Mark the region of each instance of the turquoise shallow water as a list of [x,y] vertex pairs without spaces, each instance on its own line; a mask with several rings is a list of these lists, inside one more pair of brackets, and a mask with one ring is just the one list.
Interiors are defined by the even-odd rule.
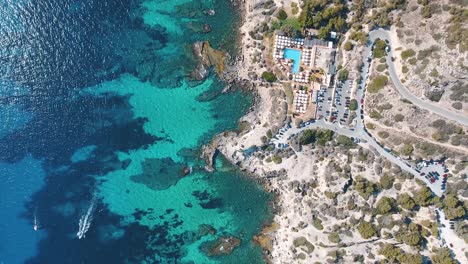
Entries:
[[[259,232],[264,222],[270,219],[269,196],[260,186],[219,157],[216,172],[208,173],[203,170],[204,162],[199,159],[201,146],[223,130],[236,128],[238,120],[251,105],[251,95],[241,92],[221,93],[225,84],[213,75],[203,82],[188,82],[185,75],[196,66],[191,54],[191,46],[195,41],[209,40],[213,47],[235,54],[238,15],[229,0],[141,0],[95,0],[83,1],[63,0],[25,1],[12,1],[0,6],[0,30],[6,44],[0,46],[0,56],[4,62],[0,68],[0,173],[8,176],[8,182],[0,183],[0,249],[0,263],[262,263],[261,249],[251,242],[252,236]],[[227,234],[241,238],[241,245],[229,256],[209,257],[203,250],[207,244]],[[41,226],[38,232],[31,231],[35,216]],[[207,22],[213,30],[208,33],[199,32]],[[217,11],[213,17],[202,12],[211,9]],[[184,176],[182,172],[190,166],[192,173]],[[215,233],[206,233],[208,225]],[[86,235],[78,239],[78,230]],[[83,228],[85,217],[89,226]]]

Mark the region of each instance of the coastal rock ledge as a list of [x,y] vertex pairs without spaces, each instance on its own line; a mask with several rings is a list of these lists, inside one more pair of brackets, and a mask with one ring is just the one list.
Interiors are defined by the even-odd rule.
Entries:
[[190,78],[194,80],[201,81],[207,77],[209,73],[209,68],[214,67],[215,71],[218,75],[218,76],[222,76],[223,72],[225,68],[225,61],[227,57],[227,54],[219,50],[217,50],[211,47],[208,41],[200,41],[194,43],[192,50],[194,57],[198,62],[196,67],[189,75]]

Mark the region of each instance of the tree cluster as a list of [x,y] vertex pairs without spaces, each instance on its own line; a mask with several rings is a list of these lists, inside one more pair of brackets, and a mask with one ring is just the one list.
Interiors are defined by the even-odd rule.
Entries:
[[305,129],[299,139],[299,143],[302,145],[306,145],[317,142],[318,144],[323,146],[332,139],[333,133],[331,130],[315,130]]
[[331,31],[341,32],[345,32],[347,28],[346,18],[348,10],[346,6],[342,1],[338,1],[339,3],[334,5],[330,5],[331,1],[325,0],[307,0],[305,4],[299,17],[299,21],[304,28],[312,28],[319,29],[318,37],[322,38],[326,38]]

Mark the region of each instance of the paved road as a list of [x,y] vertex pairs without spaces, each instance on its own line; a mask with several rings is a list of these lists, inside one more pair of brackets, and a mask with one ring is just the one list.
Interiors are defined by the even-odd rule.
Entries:
[[[450,120],[457,122],[464,125],[464,126],[468,126],[468,116],[454,112],[438,106],[428,101],[423,100],[418,97],[414,95],[407,89],[404,86],[401,82],[396,73],[394,64],[391,58],[393,57],[393,50],[392,48],[388,54],[387,53],[386,60],[388,65],[388,69],[390,77],[395,87],[400,94],[405,98],[410,101],[415,105],[421,108],[426,109],[432,112]],[[389,32],[384,30],[381,29],[372,31],[369,35],[369,38],[372,43],[378,38],[390,41]]]
[[278,146],[281,144],[288,144],[290,137],[296,135],[306,129],[314,129],[319,128],[331,130],[338,134],[359,139],[362,141],[358,144],[369,149],[370,145],[381,155],[393,163],[397,165],[404,171],[411,173],[414,177],[419,179],[426,183],[426,184],[437,196],[441,196],[443,193],[441,180],[431,184],[426,178],[420,176],[418,172],[411,165],[385,149],[371,135],[367,133],[361,121],[354,130],[339,125],[335,123],[326,122],[323,118],[300,128],[293,127],[289,128],[285,127],[281,129],[281,134],[276,135],[270,142]]

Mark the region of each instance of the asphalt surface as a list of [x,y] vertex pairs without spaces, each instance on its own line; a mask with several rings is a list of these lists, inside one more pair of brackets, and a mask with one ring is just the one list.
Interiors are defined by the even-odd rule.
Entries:
[[332,97],[332,88],[329,88],[325,86],[322,86],[318,94],[317,103],[317,117],[323,117],[328,119],[331,113],[331,104],[328,99]]
[[[400,94],[405,98],[410,101],[415,105],[421,108],[426,109],[447,119],[457,122],[464,125],[464,126],[468,126],[468,116],[462,114],[456,113],[444,108],[442,108],[429,101],[420,98],[414,95],[407,89],[404,86],[401,82],[396,73],[394,64],[391,58],[394,56],[392,47],[390,42],[391,49],[389,53],[387,54],[386,59],[388,67],[388,71],[391,79],[395,87]],[[375,30],[369,33],[369,38],[372,43],[377,39],[380,38],[380,39],[390,41],[389,32],[384,30],[380,29],[379,30]]]
[[351,92],[352,82],[351,80],[347,80],[343,82],[338,82],[337,86],[335,90],[334,101],[334,107],[336,111],[338,123],[341,125],[345,125],[347,120],[348,120],[350,112],[349,108],[349,104],[347,107],[351,99]]

